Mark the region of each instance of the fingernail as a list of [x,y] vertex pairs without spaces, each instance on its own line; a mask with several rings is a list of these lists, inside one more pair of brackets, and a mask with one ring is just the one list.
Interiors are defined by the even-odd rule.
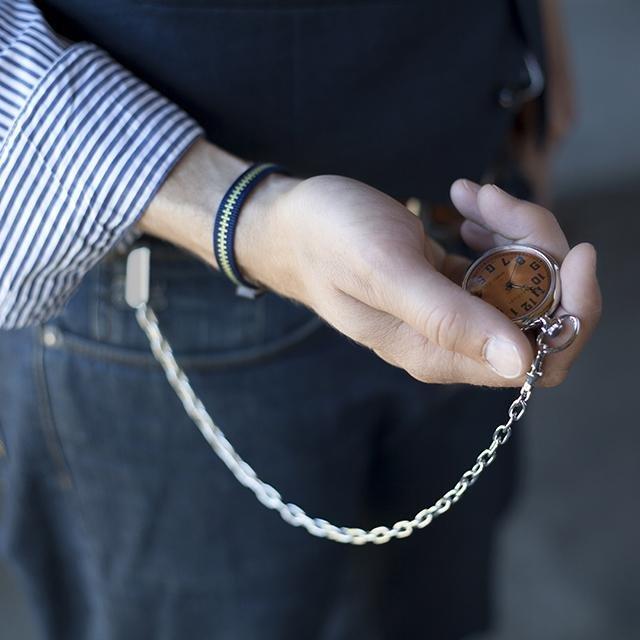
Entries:
[[462,182],[465,188],[475,195],[477,194],[481,187],[476,183],[472,181],[467,179],[463,179]]
[[520,376],[522,372],[522,361],[518,351],[514,344],[504,339],[493,337],[487,342],[484,352],[484,358],[489,365],[496,373],[502,377],[511,379]]

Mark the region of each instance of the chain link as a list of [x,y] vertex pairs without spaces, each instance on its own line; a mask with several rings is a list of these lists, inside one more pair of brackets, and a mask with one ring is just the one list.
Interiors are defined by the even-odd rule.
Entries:
[[[458,482],[431,506],[420,511],[410,520],[400,520],[390,527],[378,526],[369,530],[334,525],[323,519],[310,517],[301,507],[291,503],[286,503],[276,489],[259,478],[253,468],[240,457],[222,431],[215,423],[191,386],[187,376],[177,363],[170,345],[161,333],[156,315],[147,304],[142,304],[136,308],[136,319],[149,340],[152,353],[163,369],[169,383],[181,401],[185,410],[211,447],[240,483],[252,491],[264,506],[278,512],[284,521],[293,526],[303,528],[312,535],[341,543],[360,545],[368,543],[383,544],[393,539],[407,538],[416,530],[425,528],[459,501],[487,467],[493,463],[499,448],[509,440],[514,424],[524,417],[535,383],[543,374],[543,364],[546,356],[567,347],[572,342],[579,329],[579,320],[573,316],[562,316],[554,319],[544,316],[528,329],[539,330],[536,341],[537,351],[518,396],[508,409],[508,421],[495,429],[490,445],[478,455],[472,467],[463,473]],[[573,332],[562,345],[552,346],[548,341],[561,333],[569,321]]]

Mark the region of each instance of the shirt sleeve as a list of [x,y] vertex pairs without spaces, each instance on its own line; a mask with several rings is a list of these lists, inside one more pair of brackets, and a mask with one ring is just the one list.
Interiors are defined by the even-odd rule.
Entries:
[[27,0],[0,0],[0,328],[9,329],[44,322],[60,310],[85,273],[111,249],[135,223],[178,160],[202,132],[198,125],[183,111],[110,58],[106,52],[89,43],[69,43],[51,31],[36,7]]

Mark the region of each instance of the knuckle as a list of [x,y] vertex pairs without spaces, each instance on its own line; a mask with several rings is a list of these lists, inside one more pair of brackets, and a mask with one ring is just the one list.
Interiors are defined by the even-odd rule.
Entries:
[[397,295],[398,283],[402,281],[407,271],[407,264],[406,251],[401,247],[391,244],[386,246],[382,243],[374,243],[366,252],[360,251],[359,256],[350,274],[351,286],[358,292],[358,296],[365,301],[379,308],[391,306],[393,300]]
[[410,233],[398,233],[396,238],[385,237],[382,232],[374,233],[362,238],[363,241],[358,243],[358,247],[350,247],[350,253],[357,255],[356,271],[360,276],[376,281],[383,280],[387,282],[404,272],[407,267],[407,257],[413,250],[417,250],[418,243],[410,239],[417,234],[417,227],[413,229],[413,225],[422,225],[422,223],[409,214],[407,219],[398,224],[405,224],[409,226]]
[[361,251],[357,257],[354,268],[349,270],[348,277],[351,282],[351,288],[358,292],[358,294],[363,300],[372,302],[377,300],[384,293],[384,283],[390,271],[392,262],[388,253],[378,245],[375,245],[366,251]]
[[386,274],[393,265],[394,261],[393,256],[394,254],[387,245],[381,242],[372,242],[358,251],[359,259],[357,271],[360,276],[373,280],[377,279],[382,275]]
[[427,333],[434,344],[439,347],[448,351],[458,352],[465,341],[468,334],[468,330],[466,318],[460,310],[440,307],[432,308],[424,311],[419,319],[420,326],[424,326]]

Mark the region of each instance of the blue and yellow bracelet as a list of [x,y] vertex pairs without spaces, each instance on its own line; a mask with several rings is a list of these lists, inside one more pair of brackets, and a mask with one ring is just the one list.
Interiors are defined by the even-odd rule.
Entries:
[[253,188],[272,173],[288,173],[279,165],[267,163],[256,163],[251,166],[235,180],[223,197],[217,210],[213,232],[213,246],[215,258],[220,269],[236,286],[238,295],[253,298],[260,294],[262,290],[244,278],[237,264],[235,257],[234,245],[235,231],[242,206]]

